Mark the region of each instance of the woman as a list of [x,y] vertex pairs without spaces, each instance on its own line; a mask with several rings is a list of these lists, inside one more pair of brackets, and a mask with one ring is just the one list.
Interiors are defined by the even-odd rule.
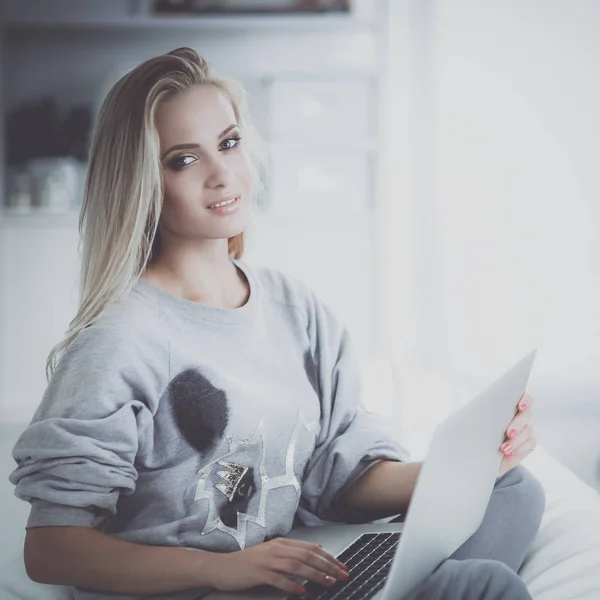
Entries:
[[[357,360],[346,330],[307,286],[273,269],[252,267],[241,261],[252,205],[260,191],[261,153],[245,109],[243,90],[231,80],[216,77],[193,49],[181,48],[145,62],[118,81],[103,104],[93,136],[81,223],[83,245],[80,307],[64,341],[52,350],[48,363],[49,385],[36,414],[14,448],[16,495],[32,504],[24,549],[27,572],[35,581],[74,586],[76,598],[138,598],[153,594],[171,598],[194,598],[205,589],[240,590],[265,583],[290,593],[305,593],[298,580],[309,580],[328,586],[349,578],[344,566],[317,545],[279,538],[297,524],[318,524],[324,521],[368,521],[405,512],[420,469],[385,429],[383,421],[360,406]],[[493,598],[492,589],[516,599],[530,597],[516,572],[538,527],[543,507],[541,487],[518,463],[536,446],[530,418],[530,396],[526,397],[508,432],[509,444],[483,526],[415,592],[415,598],[463,598]]]

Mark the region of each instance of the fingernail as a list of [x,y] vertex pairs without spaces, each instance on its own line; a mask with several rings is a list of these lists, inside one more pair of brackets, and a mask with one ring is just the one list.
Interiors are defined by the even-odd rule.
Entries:
[[511,451],[507,454],[507,457],[511,457],[515,455],[517,451],[513,450]]
[[340,568],[347,572],[348,570],[347,566],[343,563],[338,561],[338,564],[339,568]]
[[511,429],[508,433],[508,437],[511,439],[513,439],[516,437],[517,433],[516,429]]
[[349,578],[349,573],[346,571],[342,571],[338,577],[344,580],[348,580]]
[[296,593],[300,595],[303,595],[307,593],[307,592],[306,588],[300,585],[297,585],[296,588]]
[[519,405],[519,408],[522,412],[526,410],[528,406],[527,403],[523,403]]
[[508,454],[512,449],[509,443],[507,442],[501,446],[502,453]]
[[326,577],[325,575],[325,581],[327,585],[331,585],[335,584],[336,580],[336,579],[332,577],[327,575]]

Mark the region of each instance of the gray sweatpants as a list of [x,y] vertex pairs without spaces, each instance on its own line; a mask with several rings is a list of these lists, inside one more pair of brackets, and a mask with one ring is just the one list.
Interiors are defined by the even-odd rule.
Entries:
[[528,470],[521,466],[516,466],[497,480],[486,512],[480,528],[448,559],[441,563],[432,575],[402,600],[531,600],[531,596],[517,572],[524,560],[525,555],[538,530],[545,504],[544,492],[540,484]]

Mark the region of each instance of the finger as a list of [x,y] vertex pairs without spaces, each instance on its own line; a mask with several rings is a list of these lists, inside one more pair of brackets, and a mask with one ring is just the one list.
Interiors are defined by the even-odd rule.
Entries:
[[515,452],[515,453],[510,456],[505,456],[502,461],[500,471],[500,473],[503,473],[518,465],[522,461],[524,457]]
[[266,579],[265,583],[290,594],[296,594],[303,595],[307,593],[307,590],[301,585],[289,579],[284,575],[275,571],[270,571]]
[[343,574],[347,574],[347,570],[345,566],[337,560],[333,563],[317,553],[314,553],[309,550],[301,550],[300,560],[301,560],[308,565],[316,569],[337,579],[343,578]]
[[537,435],[534,426],[528,426],[516,440],[512,444],[513,449],[518,453],[523,449],[528,453],[534,449],[537,444]]
[[538,440],[537,435],[533,427],[527,427],[519,438],[511,442],[507,442],[502,445],[500,449],[506,459],[512,459],[518,457],[519,462],[535,449]]
[[338,578],[311,566],[302,560],[294,558],[281,558],[273,562],[273,568],[288,575],[329,587],[335,584],[338,580]]
[[[532,412],[533,399],[526,391],[520,398],[515,411],[513,419],[515,419],[520,416],[524,414],[530,416]],[[510,430],[514,428],[512,422],[507,429],[507,437]]]
[[521,413],[514,417],[507,429],[505,433],[506,435],[507,441],[515,440],[526,427],[532,425],[532,417],[528,410],[524,413]]
[[288,543],[289,547],[310,552],[321,559],[332,565],[335,569],[339,568],[346,569],[345,565],[329,553],[320,545],[313,543],[296,540],[289,540],[284,538],[280,538]]
[[525,391],[518,403],[517,408],[518,412],[524,412],[532,407],[534,400],[532,396]]
[[508,457],[512,456],[515,451],[525,443],[531,434],[532,427],[527,426],[521,430],[518,435],[514,438],[504,442],[500,447],[501,452]]

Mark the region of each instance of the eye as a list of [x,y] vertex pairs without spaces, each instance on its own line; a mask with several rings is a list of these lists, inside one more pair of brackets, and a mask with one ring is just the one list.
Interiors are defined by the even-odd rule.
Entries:
[[228,139],[223,141],[221,145],[221,149],[224,150],[230,150],[238,146],[240,141],[241,141],[241,137],[237,136],[237,137],[228,138]]
[[172,167],[179,170],[191,164],[191,161],[186,163],[182,162],[183,160],[188,159],[194,159],[194,157],[190,155],[183,155],[173,160],[171,164]]

